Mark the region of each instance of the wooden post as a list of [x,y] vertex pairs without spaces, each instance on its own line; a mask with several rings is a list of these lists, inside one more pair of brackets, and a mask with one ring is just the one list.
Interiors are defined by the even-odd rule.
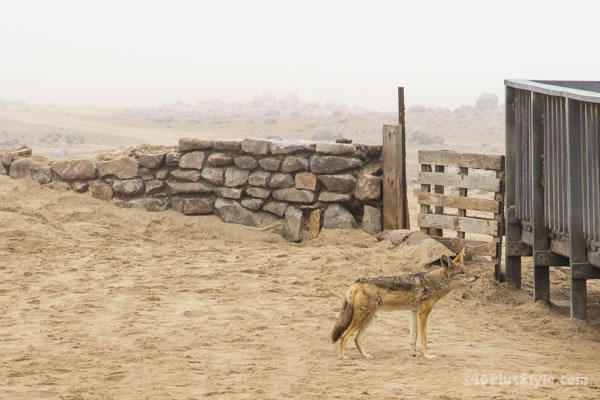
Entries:
[[409,210],[407,198],[407,190],[406,167],[406,131],[405,110],[405,106],[404,87],[398,87],[398,105],[399,111],[398,115],[399,119],[399,124],[401,127],[402,155],[402,193],[404,194],[403,201],[403,211],[405,219],[402,224],[407,227],[404,229],[410,229],[410,225]]
[[585,320],[587,316],[587,293],[586,280],[577,278],[575,272],[579,265],[587,263],[587,251],[583,228],[582,179],[583,174],[581,158],[583,149],[581,139],[582,131],[580,122],[581,104],[576,100],[566,99],[567,140],[568,180],[569,207],[568,211],[569,221],[569,236],[571,279],[571,317]]
[[[521,226],[515,215],[515,205],[516,161],[515,157],[516,153],[516,125],[515,116],[516,112],[515,95],[516,89],[506,86],[506,112],[505,119],[506,141],[505,206],[506,227],[505,232],[507,242],[516,242],[521,240]],[[506,280],[518,288],[521,288],[521,256],[510,256],[506,250],[509,247],[505,247],[505,276]]]
[[[499,232],[497,236],[492,240],[495,242],[496,250],[496,257],[492,257],[492,261],[495,265],[495,270],[494,274],[497,281],[501,282],[503,281],[503,277],[501,269],[501,262],[502,242],[503,232]],[[505,160],[503,157],[502,162],[502,170],[496,170],[496,178],[501,181],[501,186],[500,190],[494,194],[494,199],[502,203],[504,195],[505,175],[504,168],[505,170]],[[502,230],[504,226],[504,213],[498,212],[494,214],[494,220],[499,221],[500,229]]]
[[402,126],[398,125],[383,125],[383,228],[388,230],[393,229],[410,229],[408,214],[408,207],[406,183],[405,139],[402,133]]
[[[459,196],[462,197],[467,197],[468,195],[468,189],[464,188],[459,188]],[[468,168],[464,167],[460,167],[459,170],[459,174],[464,176],[468,175]],[[461,217],[466,217],[467,215],[466,209],[460,209],[459,207],[458,212],[458,216]],[[457,238],[461,238],[464,239],[465,237],[465,232],[459,231],[457,231]]]
[[[430,228],[430,235],[436,236],[443,237],[443,229],[435,228]],[[434,185],[434,192],[438,194],[444,194],[444,185]],[[434,206],[434,214],[444,214],[444,207],[440,206]],[[445,166],[441,165],[435,165],[434,170],[436,172],[445,173]]]
[[531,109],[532,111],[532,129],[531,133],[532,137],[531,147],[532,161],[532,170],[531,174],[532,178],[532,213],[534,268],[533,274],[534,284],[534,301],[543,300],[550,304],[550,285],[549,266],[536,263],[536,252],[549,251],[549,233],[545,223],[544,194],[544,126],[545,122],[544,107],[544,95],[533,92]]

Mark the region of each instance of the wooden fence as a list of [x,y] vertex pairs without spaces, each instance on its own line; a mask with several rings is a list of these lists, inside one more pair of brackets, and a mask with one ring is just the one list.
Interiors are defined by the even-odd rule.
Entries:
[[[460,153],[445,151],[419,151],[418,158],[421,168],[418,180],[422,187],[418,197],[420,208],[418,223],[421,230],[438,240],[452,250],[457,252],[466,247],[465,265],[493,266],[496,279],[501,280],[501,260],[504,219],[504,156]],[[456,231],[455,236],[444,236],[444,230]],[[485,241],[480,235],[491,236],[491,240]]]

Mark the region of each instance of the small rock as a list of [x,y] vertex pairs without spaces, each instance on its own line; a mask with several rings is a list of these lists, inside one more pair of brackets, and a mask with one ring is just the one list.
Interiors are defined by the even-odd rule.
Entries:
[[67,191],[71,190],[71,188],[69,184],[65,182],[53,181],[43,186],[45,186],[51,189],[59,191]]
[[244,199],[242,200],[241,201],[241,205],[246,208],[255,211],[259,211],[264,203],[264,200],[260,199]]
[[349,174],[342,174],[340,175],[319,175],[318,179],[324,184],[328,191],[339,192],[343,193],[350,192],[353,190],[356,184],[357,180],[353,175]]
[[269,212],[276,215],[282,218],[285,214],[286,209],[288,208],[288,204],[283,202],[281,202],[271,201],[264,205],[263,209],[264,211]]
[[149,169],[145,168],[139,168],[138,173],[139,177],[146,181],[149,180],[154,179],[154,177],[152,173]]
[[351,200],[352,196],[351,194],[345,194],[333,192],[329,192],[323,191],[325,192],[321,192],[318,199],[323,202],[348,202]]
[[215,142],[211,140],[206,140],[198,138],[191,138],[180,138],[178,146],[179,152],[184,152],[196,150],[207,150],[212,148]]
[[150,212],[157,212],[166,211],[169,207],[169,202],[165,199],[145,198],[147,199],[142,199],[142,203],[145,209]]
[[311,203],[315,202],[317,198],[317,194],[314,192],[306,190],[301,190],[294,188],[286,188],[284,189],[279,189],[273,192],[273,197],[278,200],[285,201],[301,203]]
[[263,199],[267,199],[271,194],[272,193],[268,190],[256,187],[254,188],[249,188],[245,190],[248,195],[257,198]]
[[219,150],[224,151],[222,150],[236,151],[240,150],[241,146],[241,141],[239,140],[225,140],[221,141],[215,141],[213,146],[215,150]]
[[231,164],[233,161],[233,157],[227,155],[223,153],[212,153],[208,158],[208,164],[214,166],[225,166]]
[[307,151],[308,152],[314,152],[316,144],[301,143],[299,142],[284,141],[282,142],[273,142],[271,145],[271,154],[276,155],[291,154],[291,153]]
[[342,206],[338,204],[331,204],[327,209],[324,214],[323,221],[323,228],[328,229],[352,229],[357,227],[357,223],[354,217],[347,209]]
[[156,178],[162,180],[166,180],[168,177],[170,173],[169,169],[165,168],[162,168],[157,171],[156,172]]
[[356,148],[353,144],[331,143],[318,143],[316,146],[316,153],[336,155],[352,154],[356,152]]
[[146,168],[151,169],[158,167],[164,161],[165,157],[165,153],[160,153],[156,154],[143,154],[139,155],[139,164]]
[[228,167],[225,172],[225,183],[224,181],[225,186],[230,187],[241,186],[246,184],[250,172],[249,170],[241,169],[234,167]]
[[320,232],[321,228],[321,223],[322,209],[316,209],[311,212],[308,222],[308,225],[307,229],[308,233],[307,238],[313,238],[317,237]]
[[286,188],[294,186],[294,178],[289,174],[274,173],[271,177],[269,185],[272,188]]
[[114,195],[114,193],[111,186],[107,184],[103,183],[99,183],[93,187],[92,193],[92,197],[96,198],[101,200],[108,201],[112,199]]
[[354,141],[351,139],[342,137],[335,140],[335,143],[351,144]]
[[184,183],[168,182],[167,185],[167,190],[168,194],[184,194],[207,193],[212,193],[213,189],[213,186],[200,182],[188,182]]
[[242,194],[242,189],[235,188],[221,187],[216,187],[213,192],[217,195],[217,196],[232,199],[240,199]]
[[120,179],[129,179],[134,178],[138,176],[138,162],[134,160],[127,157],[123,157],[118,159],[108,161],[98,162],[97,165],[98,173],[98,177],[101,178],[106,176],[113,175]]
[[240,203],[234,200],[218,198],[215,204],[216,211],[223,221],[232,223],[236,223],[254,227],[269,225],[278,220],[278,218],[270,213],[262,212],[252,212],[241,206]]
[[253,186],[257,186],[264,187],[268,186],[271,177],[271,173],[263,171],[256,171],[252,173],[251,173],[248,178],[248,183]]
[[201,174],[199,170],[195,169],[176,169],[178,170],[174,170],[170,173],[173,178],[180,180],[192,182],[196,182],[200,180]]
[[224,181],[224,175],[225,171],[223,168],[207,167],[201,171],[201,177],[206,180],[217,185],[223,185]]
[[286,173],[300,171],[304,171],[309,170],[309,160],[303,157],[291,156],[287,156],[284,160],[282,164],[281,170]]
[[253,157],[249,156],[239,156],[234,158],[234,161],[235,165],[239,167],[239,168],[251,170],[257,168],[259,165],[258,161]]
[[382,181],[381,177],[370,175],[362,175],[358,180],[356,184],[354,195],[358,200],[378,200],[381,196],[381,191]]
[[125,180],[114,180],[112,187],[114,192],[121,195],[132,196],[144,193],[145,185],[143,180],[139,179],[129,179]]
[[241,143],[241,148],[244,152],[249,153],[255,155],[268,155],[271,143],[270,141],[253,139],[244,139]]
[[165,182],[162,180],[148,180],[150,181],[146,181],[145,185],[146,191],[147,194],[154,195],[159,193],[163,190],[165,186]]
[[312,191],[316,191],[318,182],[317,175],[310,173],[298,173],[295,177],[295,185],[297,189],[307,189]]
[[295,207],[288,207],[285,213],[285,219],[283,231],[283,237],[287,240],[293,242],[298,242],[302,240],[302,232],[304,228],[304,217],[302,211]]
[[174,210],[182,213],[186,215],[211,214],[214,212],[214,203],[212,199],[208,198],[185,198],[173,197],[169,199],[169,201],[171,206]]
[[192,168],[201,169],[204,167],[204,163],[206,154],[200,151],[195,151],[184,154],[180,157],[179,164],[179,168]]
[[362,221],[362,229],[366,232],[372,234],[376,234],[382,231],[382,213],[379,209],[365,204],[364,209],[364,213]]
[[169,166],[173,167],[175,166],[179,166],[179,161],[181,157],[181,153],[176,152],[172,152],[170,153],[166,153],[165,160],[166,165]]
[[264,158],[259,161],[260,166],[264,169],[270,171],[278,171],[280,167],[281,163],[281,160],[274,158]]
[[338,172],[359,167],[363,164],[359,159],[353,158],[349,158],[337,156],[315,156],[311,158],[310,168],[312,172],[317,173],[322,173],[329,174]]
[[89,184],[88,183],[80,182],[74,182],[72,186],[74,191],[79,193],[83,193],[87,192],[89,188]]

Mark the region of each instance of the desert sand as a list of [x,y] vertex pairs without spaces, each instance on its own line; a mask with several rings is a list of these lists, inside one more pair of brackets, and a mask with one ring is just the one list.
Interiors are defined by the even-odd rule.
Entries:
[[[531,301],[531,263],[525,261],[523,291],[495,282],[490,271],[476,271],[483,276],[469,288],[459,290],[442,299],[431,314],[428,327],[429,350],[438,357],[434,361],[409,355],[409,312],[378,313],[363,342],[375,359],[363,360],[353,345],[347,349],[348,360],[337,360],[338,346],[330,343],[330,333],[347,287],[360,275],[396,274],[419,269],[411,252],[360,231],[324,231],[315,239],[296,244],[285,242],[274,228],[270,231],[223,223],[215,216],[188,217],[172,211],[150,213],[136,209],[121,209],[85,194],[54,191],[32,182],[0,178],[0,399],[252,399],[401,398],[478,399],[501,398],[597,399],[600,392],[600,284],[589,281],[589,321],[570,320],[568,305],[568,269],[552,269],[551,276],[553,305],[549,306]],[[521,376],[585,377],[587,385],[542,385],[474,384],[494,375]]]

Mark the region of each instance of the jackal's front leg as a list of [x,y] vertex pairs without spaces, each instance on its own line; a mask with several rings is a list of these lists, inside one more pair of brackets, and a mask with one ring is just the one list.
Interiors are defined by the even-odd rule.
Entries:
[[421,337],[421,345],[425,358],[432,359],[436,357],[433,355],[429,354],[427,347],[426,328],[428,315],[430,311],[429,309],[422,309],[418,311],[418,321],[419,329]]
[[415,310],[411,310],[410,332],[410,338],[411,354],[414,358],[416,355],[416,345],[418,334],[417,315],[417,311]]

